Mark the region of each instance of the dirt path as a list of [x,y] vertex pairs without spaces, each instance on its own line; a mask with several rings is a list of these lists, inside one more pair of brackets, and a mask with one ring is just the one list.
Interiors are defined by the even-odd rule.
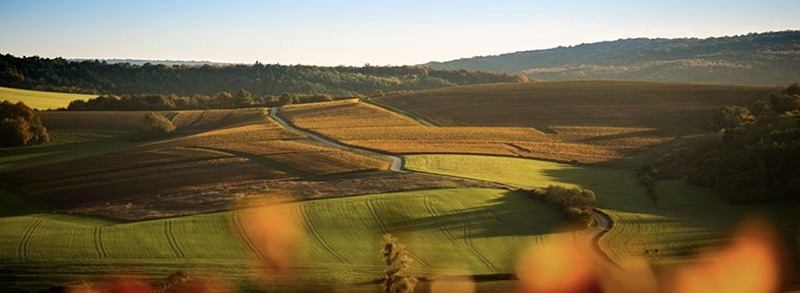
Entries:
[[279,117],[277,113],[279,111],[279,107],[274,107],[269,109],[269,116],[283,127],[287,129],[301,134],[306,136],[310,139],[317,141],[330,146],[342,149],[361,154],[384,157],[390,160],[390,164],[387,170],[399,172],[406,172],[402,169],[403,163],[403,159],[399,156],[395,156],[376,152],[369,150],[346,145],[334,140],[328,138],[307,130],[299,128]]
[[[391,160],[389,167],[389,171],[404,172],[415,172],[408,170],[403,170],[403,158],[399,156],[390,155],[343,144],[339,142],[307,130],[296,127],[277,115],[280,107],[274,107],[269,109],[269,116],[283,127],[287,129],[304,135],[311,139],[330,146],[358,153],[384,157]],[[613,225],[612,220],[604,213],[594,208],[593,215],[597,223],[597,227],[592,232],[588,240],[591,247],[606,261],[612,264],[615,264],[608,254],[600,248],[599,239],[611,229]],[[495,182],[491,182],[502,185],[511,190],[516,190],[519,188]],[[453,178],[458,176],[449,176]],[[479,179],[469,178],[475,180]]]

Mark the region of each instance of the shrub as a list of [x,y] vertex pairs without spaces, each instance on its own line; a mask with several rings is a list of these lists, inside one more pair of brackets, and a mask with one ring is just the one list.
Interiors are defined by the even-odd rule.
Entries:
[[49,141],[49,136],[38,115],[35,111],[22,102],[19,102],[15,104],[8,101],[3,101],[0,105],[0,147],[7,147],[31,145],[45,143]]
[[596,226],[597,224],[593,214],[593,206],[596,196],[594,192],[590,190],[577,188],[569,188],[561,186],[551,185],[544,189],[535,189],[531,191],[531,197],[542,201],[549,205],[554,206],[562,215],[568,224],[577,226],[580,228],[591,228]]
[[149,140],[160,139],[168,136],[175,131],[176,127],[171,121],[162,115],[152,112],[150,112],[145,115],[142,127],[135,137],[136,140]]

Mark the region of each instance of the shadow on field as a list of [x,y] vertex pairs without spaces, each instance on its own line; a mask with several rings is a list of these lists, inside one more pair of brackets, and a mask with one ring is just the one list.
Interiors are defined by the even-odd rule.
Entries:
[[40,213],[44,212],[48,209],[47,205],[26,194],[25,193],[6,184],[0,183],[0,217],[22,216],[27,215]]
[[430,196],[418,199],[424,201],[425,208],[429,216],[409,219],[387,223],[391,230],[400,232],[434,231],[438,229],[449,239],[466,239],[477,237],[521,236],[542,235],[550,233],[559,226],[560,216],[554,209],[538,201],[529,198],[521,192],[508,191],[498,198],[485,202],[477,207],[469,208],[462,208],[445,198]]

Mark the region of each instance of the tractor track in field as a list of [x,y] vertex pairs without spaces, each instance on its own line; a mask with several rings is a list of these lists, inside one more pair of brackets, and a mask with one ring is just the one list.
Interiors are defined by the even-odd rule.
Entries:
[[493,264],[478,251],[474,244],[472,240],[472,221],[468,219],[465,220],[464,231],[465,243],[468,248],[479,259],[490,269],[494,271],[498,271],[497,267]]
[[[463,245],[468,249],[482,262],[490,269],[497,271],[497,267],[493,264],[480,253],[471,241],[471,221],[463,219],[462,217],[457,214],[461,211],[452,207],[456,216],[462,219],[464,237],[464,241]],[[431,202],[432,201],[431,197],[425,197],[424,204],[429,214],[433,216],[439,230],[445,235],[447,239],[456,243],[460,242],[445,228],[441,224],[438,219],[439,215],[435,210]]]
[[436,223],[438,228],[443,235],[450,241],[457,242],[455,237],[444,227],[441,224],[439,220],[440,215],[435,209],[432,204],[432,200],[430,196],[424,198],[424,203],[425,207],[428,212],[433,218]]
[[471,235],[472,233],[471,220],[465,219],[462,215],[463,209],[461,209],[444,200],[438,199],[441,203],[449,207],[454,211],[454,215],[458,217],[461,221],[460,222],[464,224],[463,229],[464,245],[482,262],[490,269],[497,271],[497,267],[481,254],[473,244]]
[[169,243],[177,258],[186,258],[185,254],[179,246],[173,233],[173,221],[169,220],[165,221],[164,222],[164,233]]
[[35,231],[38,227],[43,221],[43,219],[37,219],[26,231],[19,243],[18,250],[18,256],[20,260],[27,260],[28,256],[28,246],[31,239]]
[[[465,177],[413,171],[404,169],[404,160],[402,156],[389,154],[355,146],[345,144],[310,130],[302,129],[285,120],[278,115],[279,107],[274,107],[269,109],[269,116],[280,125],[288,130],[301,134],[309,138],[334,147],[358,153],[382,156],[390,159],[391,163],[388,170],[398,172],[412,172],[424,174],[433,174],[441,176],[464,179]],[[607,252],[602,249],[599,241],[614,225],[613,220],[605,213],[597,209],[593,209],[593,215],[598,225],[592,232],[589,242],[590,246],[599,254],[601,258],[613,265],[617,265]],[[467,178],[490,183],[497,184],[509,190],[519,190],[519,188],[502,183],[472,178]],[[380,222],[380,219],[368,201],[367,206],[370,207],[374,217]],[[385,225],[381,222],[378,223],[383,233],[387,233]],[[490,267],[495,267],[489,263],[481,256],[478,257]],[[475,249],[470,240],[468,244],[472,251]],[[467,227],[472,223],[466,223]],[[457,212],[461,209],[455,209]]]
[[306,205],[301,205],[301,212],[307,225],[308,229],[317,242],[321,244],[323,248],[336,258],[343,263],[348,263],[347,259],[342,255],[332,246],[328,243],[320,233],[317,228],[312,218],[307,209]]
[[99,258],[102,259],[107,258],[107,253],[105,249],[104,245],[102,241],[102,234],[103,228],[101,227],[95,227],[93,230],[93,243]]
[[253,241],[249,236],[241,222],[240,216],[240,212],[232,212],[232,220],[237,232],[238,236],[243,240],[250,251],[259,259],[264,260],[265,258],[262,252],[258,248]]
[[[365,202],[369,211],[372,216],[374,221],[377,223],[382,234],[390,234],[387,226],[380,216],[375,207],[372,198],[365,198]],[[407,251],[410,256],[421,264],[425,266],[431,267],[431,265],[410,251]]]

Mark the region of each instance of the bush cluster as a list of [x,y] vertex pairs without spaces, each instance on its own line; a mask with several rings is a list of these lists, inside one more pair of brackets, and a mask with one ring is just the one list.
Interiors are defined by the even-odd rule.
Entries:
[[590,190],[578,188],[570,188],[561,186],[551,185],[544,189],[535,189],[530,192],[532,198],[543,201],[547,204],[555,207],[569,224],[577,226],[581,228],[591,228],[596,226],[597,224],[593,214],[593,207],[596,196],[594,192]]
[[49,136],[38,115],[35,111],[22,102],[14,103],[8,101],[0,102],[0,147],[8,147],[32,145],[46,143],[49,141]]
[[163,115],[152,112],[149,112],[144,116],[143,123],[141,128],[134,138],[137,140],[152,140],[164,138],[168,136],[176,130],[176,126],[167,118]]

